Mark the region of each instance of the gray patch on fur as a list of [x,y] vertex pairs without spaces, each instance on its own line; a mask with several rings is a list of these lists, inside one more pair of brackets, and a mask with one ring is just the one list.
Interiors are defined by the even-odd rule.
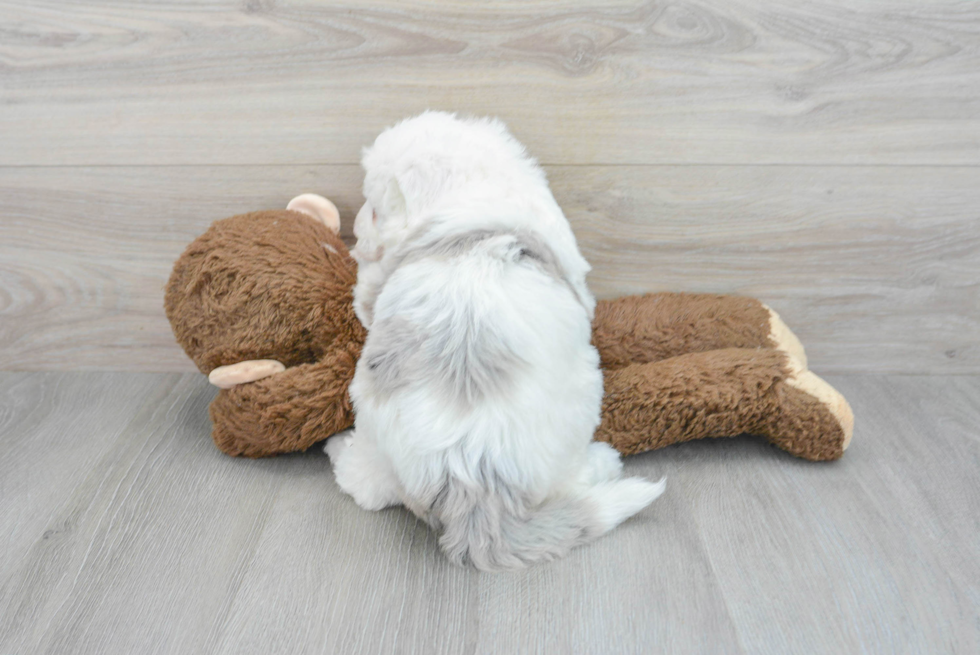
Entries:
[[428,258],[449,259],[459,256],[470,251],[478,244],[484,242],[493,237],[503,235],[502,231],[487,229],[478,229],[444,237],[437,240],[429,241],[422,239],[411,239],[406,240],[407,247],[399,250],[395,263],[395,267]]
[[[412,324],[401,316],[385,319],[371,325],[362,358],[374,376],[376,389],[383,393],[391,393],[407,386],[435,381],[442,384],[447,395],[459,408],[464,409],[487,396],[506,389],[511,380],[514,369],[523,363],[493,330],[492,326],[474,316],[472,312],[454,319],[439,320],[422,326]],[[573,286],[567,280],[554,252],[539,236],[530,232],[489,229],[479,229],[429,241],[423,235],[407,240],[407,244],[389,264],[389,274],[401,266],[430,258],[449,259],[461,256],[481,246],[492,250],[493,254],[517,265],[531,266],[566,286],[584,307]]]
[[494,239],[501,241],[503,256],[513,263],[533,266],[545,274],[566,286],[580,304],[587,308],[586,304],[575,289],[550,246],[536,233],[526,230],[498,229],[486,228],[473,230],[436,239],[427,240],[424,232],[415,234],[406,239],[405,244],[388,263],[386,278],[401,266],[427,258],[450,259],[463,255],[478,246]]
[[524,363],[489,328],[468,316],[462,321],[444,320],[422,328],[401,317],[395,317],[379,321],[371,328],[362,356],[364,364],[373,376],[375,390],[389,394],[406,387],[435,383],[442,386],[449,400],[463,410],[487,396],[498,393],[508,388],[514,370]]
[[382,321],[373,327],[361,357],[366,367],[372,373],[376,387],[383,391],[392,392],[418,380],[419,356],[419,349],[423,341],[420,331],[406,319],[398,317]]
[[587,306],[567,276],[554,252],[538,234],[527,231],[518,231],[514,233],[515,239],[516,254],[515,261],[520,262],[533,263],[544,273],[555,279],[560,281],[568,288],[579,303],[588,311]]
[[534,507],[520,491],[507,486],[485,460],[481,460],[472,480],[465,481],[449,476],[426,498],[407,503],[407,507],[436,530],[441,530],[440,544],[450,561],[460,565],[470,564],[482,570],[499,570],[519,568],[534,563],[560,558],[573,548],[594,539],[601,531],[586,499],[566,497],[548,499]]

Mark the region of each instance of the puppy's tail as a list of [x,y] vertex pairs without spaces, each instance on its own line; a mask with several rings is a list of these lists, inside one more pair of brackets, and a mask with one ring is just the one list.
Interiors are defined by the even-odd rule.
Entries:
[[444,530],[439,542],[450,560],[458,564],[469,563],[482,570],[512,569],[564,556],[573,548],[601,536],[649,504],[664,492],[665,481],[654,483],[635,477],[601,482],[585,490],[583,495],[552,498],[533,508],[526,507],[511,494],[500,490],[476,490],[472,486],[449,484],[441,496],[438,509],[431,516]]

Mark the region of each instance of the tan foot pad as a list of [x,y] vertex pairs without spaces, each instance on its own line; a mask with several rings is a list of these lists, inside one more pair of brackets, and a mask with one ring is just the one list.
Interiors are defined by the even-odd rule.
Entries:
[[776,349],[786,352],[791,358],[795,358],[802,366],[802,370],[807,368],[807,358],[802,343],[773,309],[764,304],[763,307],[770,313],[770,331],[769,338]]
[[265,359],[267,360],[251,360],[229,365],[218,367],[212,370],[208,377],[210,383],[222,389],[227,389],[242,384],[262,379],[285,370],[285,366],[279,361]]

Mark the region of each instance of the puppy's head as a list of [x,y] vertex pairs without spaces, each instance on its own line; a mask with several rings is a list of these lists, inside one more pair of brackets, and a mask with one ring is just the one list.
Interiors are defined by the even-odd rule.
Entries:
[[363,190],[366,201],[355,219],[354,232],[358,241],[353,253],[360,263],[377,262],[384,254],[385,248],[400,242],[424,221],[425,216],[453,193],[502,171],[509,171],[516,175],[540,175],[521,144],[514,139],[500,121],[493,119],[459,118],[452,114],[430,111],[401,122],[381,133],[372,146],[364,150],[362,160],[365,176]]

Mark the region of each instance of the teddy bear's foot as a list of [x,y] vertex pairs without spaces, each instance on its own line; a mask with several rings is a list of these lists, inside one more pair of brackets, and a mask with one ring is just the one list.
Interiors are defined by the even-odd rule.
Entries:
[[284,371],[286,367],[279,361],[268,359],[250,360],[230,365],[221,366],[212,370],[208,377],[210,383],[222,389],[228,389],[238,385],[259,380]]
[[769,312],[769,333],[768,337],[774,348],[782,351],[801,365],[802,369],[807,369],[807,358],[802,343],[773,309],[763,303],[762,307]]
[[805,364],[791,357],[787,363],[790,373],[785,380],[786,384],[805,393],[814,398],[834,417],[839,425],[843,437],[840,447],[841,452],[847,449],[853,436],[854,422],[853,411],[844,397],[828,383],[811,371],[805,369]]
[[854,419],[850,406],[841,394],[828,383],[810,371],[804,369],[799,361],[789,358],[782,363],[783,375],[769,391],[763,395],[771,409],[762,416],[756,432],[781,449],[799,457],[815,461],[822,461],[840,459],[853,437]]

